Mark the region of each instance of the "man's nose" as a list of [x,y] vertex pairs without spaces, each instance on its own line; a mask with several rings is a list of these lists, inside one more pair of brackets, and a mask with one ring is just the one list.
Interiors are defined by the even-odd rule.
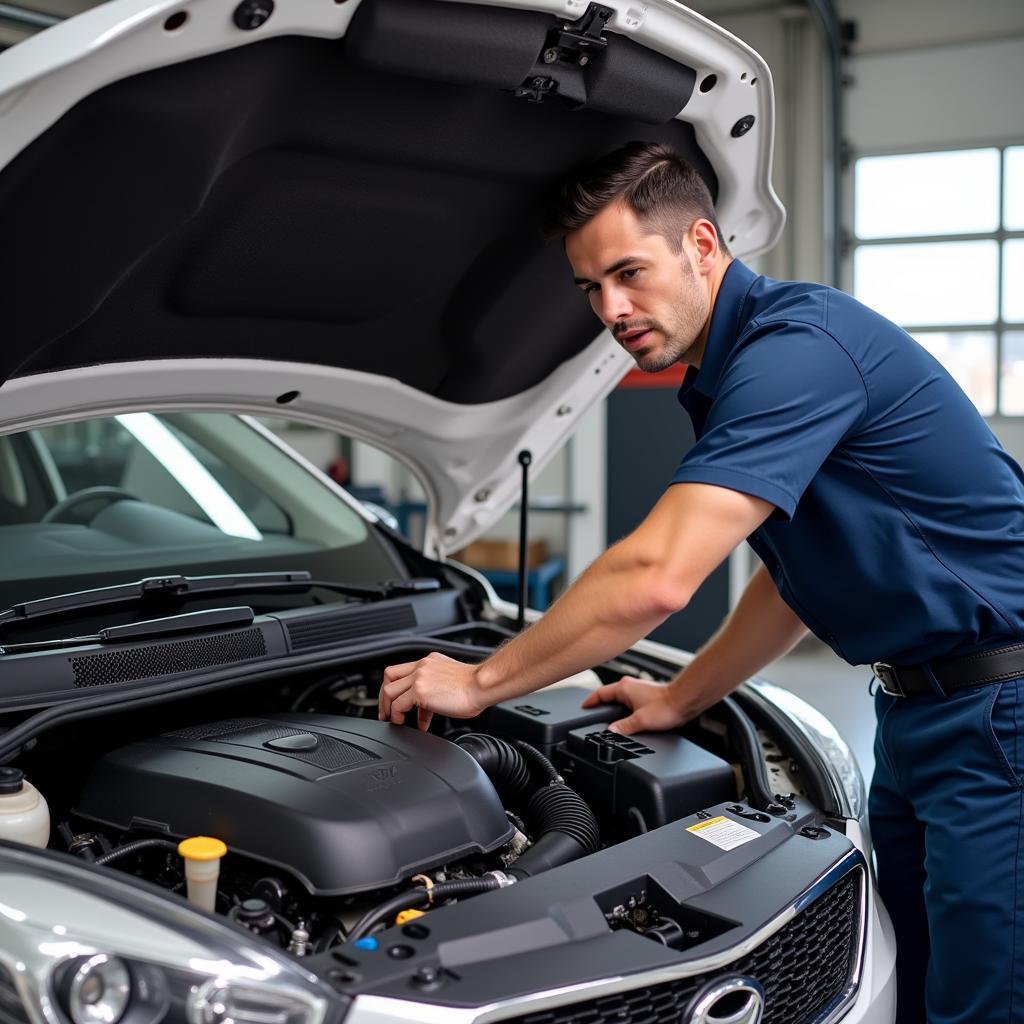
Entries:
[[601,297],[601,318],[610,327],[619,320],[625,319],[632,315],[633,309],[632,305],[624,290],[612,287],[602,288]]

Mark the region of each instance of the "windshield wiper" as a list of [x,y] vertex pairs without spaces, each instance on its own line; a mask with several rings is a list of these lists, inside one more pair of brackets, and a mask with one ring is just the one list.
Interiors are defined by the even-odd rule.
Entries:
[[307,570],[267,573],[242,573],[192,577],[176,575],[145,578],[134,582],[52,596],[15,605],[0,612],[0,629],[13,623],[122,603],[159,597],[172,598],[236,591],[244,592],[325,589],[365,600],[380,600],[396,596],[440,589],[440,581],[430,578],[414,578],[407,580],[388,580],[376,585],[363,585],[313,579]]
[[194,633],[206,630],[223,629],[251,625],[255,618],[253,610],[249,607],[232,607],[205,610],[102,628],[95,634],[73,637],[35,641],[0,646],[0,655],[71,646],[132,642],[138,640],[183,633]]

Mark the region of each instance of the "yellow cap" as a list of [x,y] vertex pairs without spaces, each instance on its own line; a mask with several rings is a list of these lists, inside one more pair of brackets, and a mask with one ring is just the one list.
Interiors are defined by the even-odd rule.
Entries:
[[411,908],[402,911],[397,914],[395,921],[395,925],[402,925],[408,922],[424,915],[423,911]]
[[203,836],[195,836],[181,841],[178,846],[178,854],[188,860],[203,862],[221,859],[227,852],[227,846],[219,839]]

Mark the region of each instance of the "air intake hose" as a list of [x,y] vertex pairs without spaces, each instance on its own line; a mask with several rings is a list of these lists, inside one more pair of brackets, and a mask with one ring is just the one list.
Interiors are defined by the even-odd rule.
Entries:
[[467,733],[457,738],[455,742],[464,749],[476,760],[506,803],[519,804],[523,802],[531,786],[530,774],[523,757],[510,743],[493,736],[477,733]]
[[539,839],[508,869],[510,875],[519,878],[528,877],[597,851],[600,841],[598,825],[590,808],[578,794],[563,783],[555,783],[537,790],[530,798],[526,811],[526,816],[532,830],[540,833]]
[[[580,796],[562,782],[557,770],[547,757],[530,745],[517,740],[512,743],[485,734],[471,733],[460,737],[455,741],[476,759],[504,799],[518,808],[522,807],[532,833],[538,835],[536,842],[508,868],[508,873],[517,878],[527,877],[595,852],[600,846],[599,828],[592,811]],[[542,785],[526,799],[531,783],[530,766],[543,779]]]

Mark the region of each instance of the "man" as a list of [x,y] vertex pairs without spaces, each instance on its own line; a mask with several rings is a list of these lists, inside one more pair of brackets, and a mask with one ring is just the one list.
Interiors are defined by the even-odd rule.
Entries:
[[899,1021],[962,1024],[1024,1019],[1024,884],[1019,855],[1024,787],[1024,706],[1018,703],[1024,661],[1024,476],[944,369],[897,327],[835,289],[761,278],[730,256],[720,237],[710,196],[694,170],[661,145],[634,143],[611,154],[564,185],[551,217],[577,280],[597,315],[644,371],[688,364],[679,399],[692,418],[697,439],[654,509],[634,532],[605,552],[536,624],[477,666],[436,655],[385,670],[380,717],[400,724],[415,707],[421,729],[434,713],[466,717],[618,654],[686,604],[709,573],[745,538],[763,560],[735,609],[686,670],[666,687],[626,678],[597,690],[586,702],[619,701],[632,712],[612,727],[623,733],[678,727],[793,646],[808,627],[850,663],[876,665],[885,688],[908,695],[876,694],[879,723],[870,807],[882,895],[897,928]]

